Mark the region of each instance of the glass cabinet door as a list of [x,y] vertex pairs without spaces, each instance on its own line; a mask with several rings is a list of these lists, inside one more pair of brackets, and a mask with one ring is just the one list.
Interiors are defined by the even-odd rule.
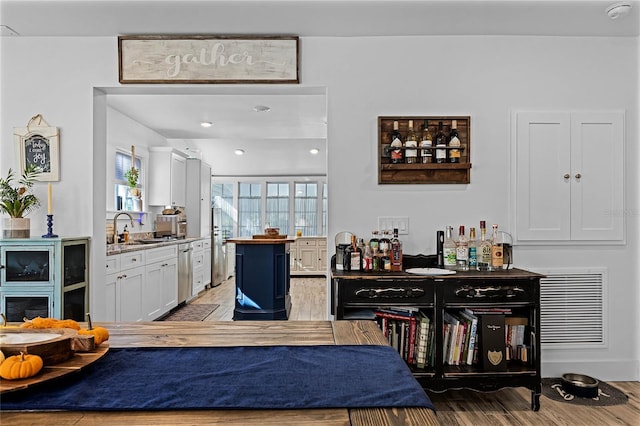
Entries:
[[53,285],[53,247],[23,246],[13,246],[0,248],[0,265],[4,266],[1,270],[1,286],[10,286],[30,284],[37,285]]
[[24,318],[32,319],[38,316],[45,318],[52,316],[53,300],[52,294],[46,293],[38,293],[14,295],[10,294],[2,294],[1,307],[3,312],[6,312],[7,322],[22,322]]

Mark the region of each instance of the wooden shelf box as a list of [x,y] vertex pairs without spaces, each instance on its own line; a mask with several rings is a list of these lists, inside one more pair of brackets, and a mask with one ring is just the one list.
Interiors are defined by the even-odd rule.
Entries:
[[[470,127],[470,116],[378,116],[378,184],[470,184],[471,154]],[[453,120],[456,120],[457,128],[459,134],[461,155],[459,163],[437,163],[395,164],[391,163],[389,147],[391,143],[391,137],[393,129],[393,122],[398,121],[400,134],[405,141],[408,130],[408,121],[413,119],[416,137],[418,141],[418,161],[420,161],[420,141],[426,119],[433,139],[432,152],[432,159],[435,160],[435,137],[440,120],[447,136]]]

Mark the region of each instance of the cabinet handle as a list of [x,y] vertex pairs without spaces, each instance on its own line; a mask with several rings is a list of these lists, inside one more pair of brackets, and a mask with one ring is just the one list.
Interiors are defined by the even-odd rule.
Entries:
[[566,173],[568,174],[564,174],[564,179],[569,179],[570,178],[570,174]]
[[575,176],[576,179],[580,179],[581,178],[581,174],[579,173],[578,172]]

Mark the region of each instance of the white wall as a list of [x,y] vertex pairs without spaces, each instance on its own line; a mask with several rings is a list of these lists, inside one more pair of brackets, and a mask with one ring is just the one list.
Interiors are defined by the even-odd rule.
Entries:
[[[329,237],[344,229],[366,236],[375,227],[378,215],[402,215],[410,218],[410,234],[404,239],[406,253],[433,253],[436,231],[449,224],[476,225],[481,218],[509,230],[509,182],[510,110],[515,108],[558,109],[626,109],[626,159],[627,245],[606,247],[516,247],[515,262],[533,268],[568,266],[605,266],[609,268],[609,344],[606,349],[573,351],[543,351],[543,374],[550,375],[571,367],[604,380],[636,380],[640,377],[638,297],[639,278],[638,169],[638,40],[634,38],[482,37],[302,38],[301,84],[328,87],[328,143]],[[96,231],[104,228],[105,194],[104,170],[98,164],[105,156],[100,133],[106,119],[106,106],[101,91],[95,91],[96,107],[93,111],[94,87],[117,87],[117,43],[115,38],[2,38],[2,140],[10,139],[12,126],[23,126],[30,117],[40,112],[50,124],[61,127],[61,181],[54,185],[55,197],[67,207],[66,212],[55,211],[58,234],[93,234],[92,286],[100,286],[103,281],[104,241]],[[377,185],[377,116],[378,115],[471,115],[472,127],[472,183],[468,185]],[[13,166],[13,147],[3,142],[0,170]],[[40,51],[45,67],[36,67],[25,52]],[[44,232],[45,223],[35,220],[32,232]],[[44,211],[33,213],[32,218],[44,217]],[[91,305],[101,303],[97,295]]]

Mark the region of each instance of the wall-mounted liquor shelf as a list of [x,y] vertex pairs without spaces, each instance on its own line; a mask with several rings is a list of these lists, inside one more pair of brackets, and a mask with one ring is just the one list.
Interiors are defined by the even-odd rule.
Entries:
[[[471,165],[470,116],[378,116],[378,184],[470,184],[470,173]],[[417,148],[408,148],[417,150],[416,161],[412,163],[406,163],[406,154],[407,148],[404,144],[407,137],[410,119],[413,121],[413,128],[417,142]],[[392,162],[392,151],[397,148],[391,148],[394,121],[398,121],[398,128],[403,144],[399,149],[402,153],[402,160],[398,162]],[[447,145],[446,147],[436,147],[436,137],[441,122]],[[449,145],[451,129],[455,123],[460,143],[459,147]],[[421,146],[425,124],[428,128],[432,138],[432,147]],[[438,154],[445,157],[441,162],[437,162],[436,158]],[[459,151],[459,158],[455,155],[451,155],[451,151]],[[451,162],[452,158],[459,162]]]

